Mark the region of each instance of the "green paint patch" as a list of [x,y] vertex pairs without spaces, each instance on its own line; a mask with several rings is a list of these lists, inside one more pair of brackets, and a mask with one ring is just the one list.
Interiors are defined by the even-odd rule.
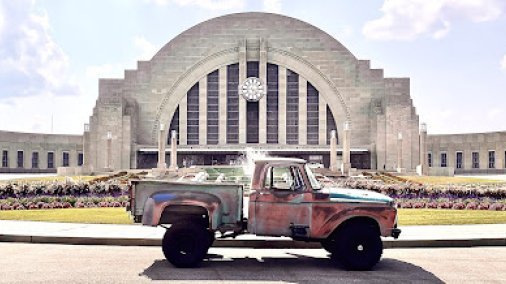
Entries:
[[398,209],[398,221],[400,226],[421,225],[452,225],[475,224],[506,224],[506,211],[473,210],[456,210],[422,209]]

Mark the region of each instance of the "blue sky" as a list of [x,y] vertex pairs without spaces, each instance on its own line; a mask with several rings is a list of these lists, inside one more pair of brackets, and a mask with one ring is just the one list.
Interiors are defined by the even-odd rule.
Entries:
[[0,129],[13,131],[80,134],[91,113],[97,97],[98,79],[104,77],[121,78],[125,69],[134,69],[138,60],[148,60],[165,44],[180,33],[203,20],[234,12],[253,11],[274,12],[301,19],[318,27],[330,34],[350,50],[357,58],[371,60],[372,67],[384,69],[386,77],[411,77],[411,94],[421,121],[428,124],[429,134],[501,131],[506,129],[506,0],[346,0],[327,1],[279,0],[89,0],[85,1],[53,0],[0,0]]

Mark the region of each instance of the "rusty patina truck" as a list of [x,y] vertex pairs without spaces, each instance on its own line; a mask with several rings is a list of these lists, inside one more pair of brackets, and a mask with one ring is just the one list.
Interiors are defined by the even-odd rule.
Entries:
[[296,240],[320,242],[323,248],[330,252],[333,259],[339,260],[348,270],[369,270],[379,261],[383,250],[381,236],[397,238],[401,231],[397,227],[397,210],[392,199],[376,192],[341,188],[323,188],[304,160],[285,158],[256,159],[249,196],[244,196],[242,185],[234,183],[205,183],[146,180],[132,181],[129,209],[135,221],[150,226],[162,226],[167,229],[162,241],[162,249],[167,260],[177,267],[194,267],[200,264],[216,237],[234,237],[241,234],[254,234],[260,236],[286,236]]

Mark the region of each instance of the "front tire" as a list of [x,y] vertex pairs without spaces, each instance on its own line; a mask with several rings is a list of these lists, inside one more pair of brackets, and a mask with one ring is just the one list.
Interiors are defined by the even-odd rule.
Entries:
[[333,255],[349,270],[371,270],[380,260],[383,250],[383,246],[378,229],[376,227],[364,224],[350,224],[342,229],[339,233],[336,239]]
[[209,232],[204,227],[191,224],[176,224],[167,229],[162,241],[162,250],[167,260],[176,267],[183,268],[197,267],[202,261],[206,254],[209,247]]

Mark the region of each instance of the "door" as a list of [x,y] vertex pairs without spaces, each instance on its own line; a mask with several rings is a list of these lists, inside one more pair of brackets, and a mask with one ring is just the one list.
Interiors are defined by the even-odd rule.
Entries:
[[255,197],[255,231],[257,235],[303,237],[308,236],[310,231],[311,209],[311,193],[306,190],[300,166],[272,166],[267,171],[263,189],[258,192]]

